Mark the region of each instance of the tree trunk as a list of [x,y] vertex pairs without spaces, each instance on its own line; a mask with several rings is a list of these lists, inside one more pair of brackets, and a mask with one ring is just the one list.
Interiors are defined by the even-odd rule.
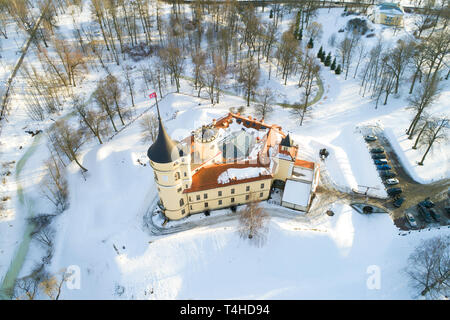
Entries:
[[413,149],[417,149],[417,146],[419,141],[422,134],[425,130],[426,127],[428,123],[426,122],[420,131],[412,148]]
[[427,148],[427,149],[421,160],[418,164],[419,165],[423,165],[423,163],[428,153],[431,148],[432,144],[432,141]]

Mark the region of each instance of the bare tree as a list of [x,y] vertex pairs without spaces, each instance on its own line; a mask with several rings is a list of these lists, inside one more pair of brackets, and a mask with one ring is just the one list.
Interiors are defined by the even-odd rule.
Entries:
[[409,109],[412,109],[415,113],[415,115],[406,133],[407,133],[409,139],[412,139],[414,135],[416,126],[421,116],[425,109],[432,105],[439,96],[440,92],[438,84],[439,80],[435,77],[432,77],[431,79],[424,81],[417,91],[408,99],[410,104]]
[[439,236],[423,241],[411,254],[408,259],[408,265],[405,271],[410,279],[410,285],[415,291],[417,296],[422,296],[433,299],[440,299],[444,297],[448,297],[450,293],[450,252],[449,248],[450,244],[450,236]]
[[255,106],[255,114],[257,117],[266,118],[273,110],[273,105],[275,102],[275,94],[271,88],[267,87],[257,93],[257,103]]
[[365,43],[363,42],[359,42],[356,47],[358,55],[357,65],[356,66],[353,78],[356,78],[357,73],[361,62],[366,56],[367,55]]
[[74,128],[69,125],[66,120],[62,119],[55,122],[49,133],[49,140],[53,148],[58,154],[62,154],[66,156],[69,161],[75,161],[76,163],[81,169],[84,172],[88,171],[81,163],[78,158],[79,156],[79,151],[80,147],[84,144],[85,140],[85,135],[83,131],[79,128]]
[[276,53],[279,64],[281,64],[282,72],[282,77],[285,81],[285,85],[286,85],[288,77],[293,68],[295,62],[298,55],[298,40],[295,39],[291,30],[288,30],[282,34],[281,42]]
[[37,298],[42,291],[41,284],[48,276],[48,275],[44,268],[44,264],[38,264],[34,266],[30,274],[30,275],[17,279],[14,288],[13,297],[17,299],[23,300],[27,299],[28,300],[33,300]]
[[197,86],[200,79],[201,73],[204,68],[206,60],[206,55],[203,51],[197,50],[198,51],[193,51],[191,57],[194,68],[193,73],[194,71],[194,89],[197,89]]
[[71,85],[76,86],[75,80],[75,76],[77,72],[80,67],[85,72],[88,70],[85,68],[84,57],[81,51],[76,47],[65,39],[61,39],[55,38],[54,43],[55,51],[61,62],[67,75],[68,83]]
[[56,212],[60,213],[64,211],[68,208],[69,204],[69,195],[68,186],[64,169],[60,161],[57,160],[55,155],[52,153],[50,158],[46,163],[46,169],[47,173],[43,180],[41,184],[42,188],[42,192],[47,199],[52,202],[55,207]]
[[358,33],[356,30],[352,31],[350,37],[347,36],[339,43],[337,48],[341,58],[342,64],[343,69],[346,71],[345,74],[345,81],[347,78],[348,74],[351,64],[353,57],[354,52],[356,47],[360,41],[360,37],[359,32]]
[[245,239],[248,238],[258,246],[260,246],[264,244],[268,230],[267,224],[270,217],[266,211],[261,207],[257,201],[252,201],[240,210],[239,223],[239,233],[241,237]]
[[322,24],[314,21],[310,23],[306,29],[306,35],[308,38],[312,38],[313,41],[320,41],[321,37],[322,37],[323,31]]
[[114,117],[117,113],[121,121],[122,125],[124,125],[124,116],[126,116],[126,109],[122,106],[120,98],[121,98],[121,90],[119,86],[117,78],[112,75],[108,75],[106,78],[99,81],[96,89],[93,94],[93,98],[97,103],[100,108],[104,111],[109,118],[115,132],[118,131],[114,121]]
[[171,42],[167,47],[160,50],[159,54],[161,61],[162,65],[170,72],[172,78],[175,82],[177,90],[179,93],[180,85],[180,79],[182,72],[184,68],[184,58],[181,49]]
[[305,89],[302,93],[302,99],[301,103],[294,106],[291,111],[291,115],[295,118],[300,119],[300,125],[302,125],[305,115],[309,109],[310,99],[312,92],[314,81],[317,79],[320,68],[320,65],[316,61],[312,54],[307,54],[305,58],[304,71],[305,77],[302,83],[302,87]]
[[141,132],[143,141],[146,142],[154,142],[157,137],[158,134],[159,124],[157,117],[153,114],[148,114],[144,116],[140,122]]
[[424,132],[428,129],[429,129],[430,124],[433,120],[428,114],[424,112],[421,116],[419,120],[418,124],[420,127],[420,129],[418,133],[414,144],[412,147],[412,149],[417,149],[418,146]]
[[132,106],[135,107],[134,96],[134,81],[131,72],[131,67],[127,66],[123,66],[122,70],[126,81],[125,82],[127,87],[129,91],[132,102]]
[[425,42],[419,42],[421,43],[413,45],[413,50],[411,58],[412,58],[412,63],[415,69],[413,76],[409,93],[410,94],[413,92],[414,86],[416,82],[417,77],[423,78],[422,77],[422,70],[424,66],[427,59],[427,51]]
[[447,29],[443,29],[435,32],[427,40],[426,44],[427,54],[427,62],[429,70],[426,79],[428,80],[432,77],[436,77],[441,69],[444,65],[445,59],[449,56],[450,52],[450,33]]
[[406,67],[408,66],[413,52],[412,50],[413,46],[413,41],[406,42],[400,39],[397,44],[388,54],[389,59],[387,59],[387,66],[390,73],[394,76],[395,82],[395,86],[394,93],[397,94],[398,92],[399,85]]
[[244,90],[247,102],[247,106],[251,105],[250,104],[250,98],[257,88],[259,82],[260,72],[258,68],[256,63],[251,59],[245,61],[242,66],[238,80],[241,84]]
[[433,146],[442,142],[443,141],[448,140],[447,130],[449,129],[449,119],[441,118],[430,122],[423,134],[424,138],[420,140],[426,149],[424,154],[418,165],[423,165],[425,159],[427,155]]
[[108,135],[110,130],[107,122],[106,116],[101,112],[94,110],[88,110],[87,105],[87,101],[85,101],[83,97],[75,96],[73,99],[73,104],[76,111],[78,115],[79,120],[82,127],[88,129],[88,132],[95,136],[100,144],[104,143],[101,138]]
[[53,247],[54,239],[56,233],[54,229],[50,226],[46,226],[33,235],[34,239],[35,239],[42,245],[47,248],[51,248]]

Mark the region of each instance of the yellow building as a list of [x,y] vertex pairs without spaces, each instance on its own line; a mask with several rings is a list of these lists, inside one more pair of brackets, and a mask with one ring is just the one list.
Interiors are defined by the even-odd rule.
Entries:
[[[298,210],[307,211],[318,180],[319,169],[316,163],[297,159],[298,148],[289,136],[284,134],[279,125],[270,125],[258,120],[231,113],[196,130],[181,142],[175,143],[166,132],[161,120],[158,109],[159,129],[158,137],[150,147],[147,154],[153,169],[161,206],[166,217],[171,220],[178,220],[191,214],[240,205],[255,201],[268,200],[272,184],[276,180],[290,186],[289,197],[283,200],[283,205]],[[307,190],[307,194],[297,196],[295,188]],[[296,198],[304,199],[302,203],[296,203]]]
[[399,3],[391,3],[385,2],[387,3],[382,3],[369,7],[368,11],[368,15],[372,22],[386,25],[402,27],[404,26],[403,15],[404,17],[404,11],[402,7]]

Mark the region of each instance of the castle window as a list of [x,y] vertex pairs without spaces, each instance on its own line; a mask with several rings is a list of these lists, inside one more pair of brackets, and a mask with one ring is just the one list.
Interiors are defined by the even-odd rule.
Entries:
[[236,198],[231,198],[231,202],[234,203],[235,199]]
[[222,191],[218,191],[218,196],[222,196]]
[[204,199],[207,199],[208,198],[208,194],[206,193],[204,193]]
[[192,201],[191,197],[189,195],[189,201]]
[[206,209],[207,206],[208,208],[208,203],[206,201],[204,205]]
[[249,197],[251,196],[247,195],[246,196],[246,200],[249,200]]
[[177,189],[178,194],[179,193],[183,190],[182,189],[181,187]]
[[200,200],[200,195],[197,195],[196,198],[196,200]]
[[231,190],[231,194],[235,194],[235,189],[233,187]]
[[263,192],[261,192],[260,195],[261,199],[263,196]]
[[175,180],[176,180],[180,179],[180,174],[181,173],[177,172],[175,174]]
[[247,192],[250,191],[250,186],[246,186],[246,190]]
[[185,173],[184,171],[184,177],[188,176],[187,175],[186,171]]
[[182,209],[181,214],[184,215],[185,213],[185,209]]
[[222,200],[218,200],[218,204],[221,205],[222,205]]
[[264,183],[261,184],[261,189],[265,188],[264,187]]
[[180,206],[184,206],[184,199],[180,199],[179,204],[180,202]]

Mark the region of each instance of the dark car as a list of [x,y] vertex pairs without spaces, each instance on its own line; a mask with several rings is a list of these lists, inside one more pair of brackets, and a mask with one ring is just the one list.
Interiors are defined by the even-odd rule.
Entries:
[[431,208],[434,207],[435,204],[431,201],[429,197],[428,197],[423,201],[420,203],[427,208]]
[[439,214],[437,213],[435,209],[431,208],[428,209],[428,210],[433,219],[437,221],[438,222],[440,222],[440,218],[441,218]]
[[382,153],[378,153],[380,154],[374,154],[372,155],[372,159],[386,159],[386,155]]
[[377,140],[377,137],[373,135],[366,135],[364,138],[366,142],[372,142]]
[[393,204],[394,206],[398,208],[401,207],[401,206],[405,200],[405,198],[404,197],[400,197],[394,201]]
[[371,149],[370,152],[373,153],[384,153],[384,149],[382,148],[373,148],[375,149]]
[[392,167],[386,164],[382,165],[378,165],[376,166],[377,168],[377,170],[388,170],[392,169]]
[[402,193],[402,189],[400,188],[390,188],[386,190],[388,195],[392,197],[398,196],[398,195]]
[[423,219],[426,221],[424,222],[431,223],[432,221],[431,216],[427,208],[425,207],[420,203],[419,202],[418,207]]
[[383,159],[375,159],[374,162],[376,165],[381,165],[388,164],[387,160]]
[[380,176],[384,178],[392,178],[396,177],[396,174],[393,172],[387,170],[385,171],[380,172]]

